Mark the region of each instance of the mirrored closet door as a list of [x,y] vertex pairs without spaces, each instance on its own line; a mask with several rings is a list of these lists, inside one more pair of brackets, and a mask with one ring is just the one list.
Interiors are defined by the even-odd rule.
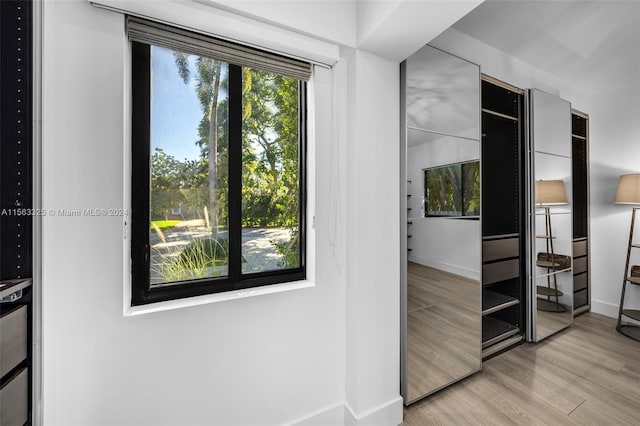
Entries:
[[531,155],[529,159],[529,197],[528,201],[529,213],[529,319],[528,341],[539,341],[570,325],[573,319],[573,268],[572,195],[572,161],[571,106],[569,102],[558,97],[532,88],[529,92],[529,139]]
[[401,168],[402,200],[401,228],[403,247],[401,306],[401,391],[406,405],[414,402],[481,369],[482,324],[481,307],[480,139],[480,74],[478,66],[429,46],[425,46],[401,64],[402,94],[402,129],[401,148],[404,160]]

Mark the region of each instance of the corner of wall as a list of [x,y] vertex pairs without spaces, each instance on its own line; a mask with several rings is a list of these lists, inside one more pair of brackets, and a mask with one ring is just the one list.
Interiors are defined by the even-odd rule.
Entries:
[[346,426],[393,425],[400,425],[403,421],[403,401],[401,397],[397,397],[366,412],[358,416],[353,411],[349,405],[345,402],[344,409],[344,425]]
[[384,425],[393,426],[400,425],[403,421],[403,401],[401,397],[397,397],[366,412],[358,416],[354,412],[348,403],[338,403],[322,409],[302,418],[296,420],[288,424],[291,426],[320,426],[333,425],[356,426],[377,426]]

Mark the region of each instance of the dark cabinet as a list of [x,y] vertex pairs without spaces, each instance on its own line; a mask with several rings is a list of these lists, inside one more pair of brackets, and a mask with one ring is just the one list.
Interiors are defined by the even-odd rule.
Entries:
[[28,312],[27,305],[21,304],[5,304],[0,307],[0,424],[4,426],[22,426],[28,421],[29,380],[27,360],[28,354]]
[[29,212],[33,209],[32,139],[34,122],[33,115],[33,27],[32,0],[2,0],[0,4],[0,124],[0,207],[2,211],[0,218],[0,287],[0,425],[9,426],[31,424],[32,360],[32,302],[31,279],[33,263],[32,226],[35,219]]
[[590,310],[590,305],[589,239],[589,181],[588,132],[589,118],[586,114],[572,109],[572,149],[573,181],[573,253],[574,257],[573,290],[574,315]]
[[522,342],[525,331],[525,285],[524,184],[524,135],[523,128],[524,91],[486,76],[482,77],[482,157],[482,224],[483,246],[482,260],[483,308],[483,358],[489,357]]

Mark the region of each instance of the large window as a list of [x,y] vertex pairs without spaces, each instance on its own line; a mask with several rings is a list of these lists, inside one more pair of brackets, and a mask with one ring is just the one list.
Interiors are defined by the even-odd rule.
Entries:
[[[170,27],[129,18],[129,33],[132,43],[132,83],[133,103],[132,126],[132,305],[305,279],[305,83],[298,70],[291,73],[289,59]],[[310,65],[293,63],[304,71]]]
[[479,216],[480,200],[479,194],[480,186],[480,178],[479,161],[473,161],[430,168],[424,170],[424,208],[425,216],[444,216],[448,217],[465,216]]

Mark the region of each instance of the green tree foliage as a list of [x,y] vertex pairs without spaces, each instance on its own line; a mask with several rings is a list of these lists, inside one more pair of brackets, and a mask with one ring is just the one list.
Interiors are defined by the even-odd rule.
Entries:
[[294,79],[271,73],[244,68],[243,73],[243,222],[244,226],[297,226],[299,202],[298,171],[298,82]]
[[426,214],[434,216],[446,216],[479,215],[480,201],[479,191],[480,185],[480,177],[479,161],[450,165],[425,170],[425,182]]
[[182,162],[167,154],[161,148],[156,148],[151,158],[151,220],[166,220],[172,209],[177,208],[183,204],[191,211],[198,212],[203,204],[209,198],[205,190],[207,177],[206,168],[206,162],[191,160],[186,160]]
[[464,176],[464,193],[463,197],[464,201],[464,215],[480,215],[480,169],[479,162],[475,162],[472,162],[463,164],[462,169]]
[[[299,206],[298,167],[298,80],[271,73],[243,68],[243,226],[249,227],[280,226],[297,227]],[[228,89],[227,68],[218,61],[202,57],[196,59],[197,75],[191,76],[187,55],[176,53],[175,58],[178,73],[186,85],[192,77],[196,80],[196,90],[203,114],[198,129],[199,140],[195,142],[202,150],[200,162],[207,163],[210,194],[208,198],[213,225],[217,221],[222,227],[228,224],[227,210],[228,162],[228,100],[226,96]]]
[[184,197],[179,191],[181,183],[180,168],[180,163],[171,156],[166,154],[162,149],[156,148],[151,160],[151,178],[152,182],[151,201],[152,208],[151,213],[152,220],[167,219],[170,211],[184,201]]
[[462,211],[461,170],[460,165],[454,165],[430,169],[425,172],[425,187],[427,198],[427,215],[454,215]]
[[[200,138],[197,142],[203,151],[202,161],[207,160],[209,197],[209,211],[212,236],[216,240],[218,232],[220,204],[218,198],[220,193],[219,189],[218,174],[219,165],[218,158],[218,148],[219,128],[218,124],[219,112],[219,96],[223,70],[221,62],[210,58],[202,57],[197,57],[196,61],[197,65],[196,87],[197,95],[201,105],[203,116],[198,129]],[[175,52],[174,56],[178,72],[185,84],[189,83],[191,77],[188,62],[188,54]]]

